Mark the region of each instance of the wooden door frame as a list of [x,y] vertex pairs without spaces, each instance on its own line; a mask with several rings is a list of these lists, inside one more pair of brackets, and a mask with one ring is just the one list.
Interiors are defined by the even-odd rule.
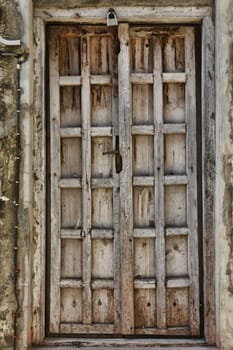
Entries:
[[[204,327],[203,331],[204,339],[210,344],[214,344],[216,340],[215,276],[214,215],[215,161],[215,106],[214,99],[215,95],[214,76],[214,30],[212,18],[212,9],[208,7],[135,7],[116,7],[115,10],[118,16],[118,21],[141,24],[193,24],[199,24],[201,28],[201,80],[202,148],[202,213],[203,239],[202,243],[203,259],[203,281]],[[80,23],[105,24],[108,8],[104,7],[98,9],[92,8],[78,8],[67,10],[61,9],[34,9],[34,19],[33,23],[35,43],[34,48],[34,99],[35,103],[34,116],[34,133],[33,138],[34,146],[33,167],[34,179],[33,188],[34,196],[33,257],[32,280],[32,324],[33,344],[42,343],[46,335],[45,301],[46,272],[46,203],[45,198],[46,192],[46,102],[45,87],[47,83],[46,78],[46,63],[45,59],[46,49],[46,42],[45,31],[47,23]]]

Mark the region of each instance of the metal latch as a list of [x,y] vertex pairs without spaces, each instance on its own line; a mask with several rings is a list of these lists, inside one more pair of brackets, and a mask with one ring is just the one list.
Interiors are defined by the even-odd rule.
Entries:
[[113,8],[110,8],[107,14],[107,26],[117,26],[118,24],[117,16],[116,13]]

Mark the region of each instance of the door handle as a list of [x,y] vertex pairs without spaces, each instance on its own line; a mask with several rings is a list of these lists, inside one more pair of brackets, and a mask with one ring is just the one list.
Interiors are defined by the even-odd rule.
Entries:
[[122,170],[122,158],[120,154],[119,147],[119,137],[118,135],[116,136],[115,149],[113,150],[106,151],[101,153],[104,155],[115,155],[115,161],[116,173],[120,173]]

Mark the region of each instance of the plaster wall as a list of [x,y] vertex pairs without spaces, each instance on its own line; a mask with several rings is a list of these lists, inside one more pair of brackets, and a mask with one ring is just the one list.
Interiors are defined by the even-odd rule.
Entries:
[[233,239],[232,216],[232,204],[233,162],[233,63],[233,4],[231,0],[217,0],[216,5],[216,104],[216,150],[217,182],[216,197],[216,277],[218,317],[217,321],[218,325],[217,329],[218,333],[217,340],[222,349],[228,350],[233,349]]

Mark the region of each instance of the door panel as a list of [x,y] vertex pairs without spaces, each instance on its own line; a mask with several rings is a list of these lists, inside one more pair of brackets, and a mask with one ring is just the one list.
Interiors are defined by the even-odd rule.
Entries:
[[48,30],[49,64],[49,92],[50,98],[49,129],[50,175],[49,182],[50,224],[48,228],[50,249],[49,328],[50,333],[97,334],[200,335],[199,312],[198,231],[197,219],[196,118],[194,28],[182,27],[130,26],[125,23],[110,31],[106,26],[51,25]]

